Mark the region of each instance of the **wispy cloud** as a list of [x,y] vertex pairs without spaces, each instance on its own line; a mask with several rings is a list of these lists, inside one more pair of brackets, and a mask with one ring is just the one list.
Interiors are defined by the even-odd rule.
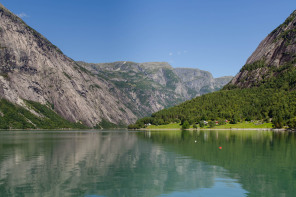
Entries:
[[21,18],[25,18],[30,17],[25,13],[23,12],[16,15]]
[[189,51],[185,50],[182,50],[184,51],[179,51],[172,53],[174,52],[169,52],[169,56],[173,56],[175,54],[176,55],[180,55],[185,54]]

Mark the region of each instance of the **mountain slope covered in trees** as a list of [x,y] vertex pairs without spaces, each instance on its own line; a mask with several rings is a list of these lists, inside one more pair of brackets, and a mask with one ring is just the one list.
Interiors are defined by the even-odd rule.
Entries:
[[137,128],[144,127],[148,122],[156,125],[174,122],[183,122],[188,121],[190,124],[197,123],[202,120],[219,120],[223,121],[226,119],[235,122],[242,120],[255,120],[272,121],[275,127],[282,127],[287,124],[290,127],[296,127],[296,117],[296,9],[287,19],[285,22],[273,31],[264,39],[239,72],[228,85],[227,85],[220,91],[204,95],[185,102],[177,106],[154,113],[151,117],[144,118],[137,121],[136,125],[131,125],[130,128]]

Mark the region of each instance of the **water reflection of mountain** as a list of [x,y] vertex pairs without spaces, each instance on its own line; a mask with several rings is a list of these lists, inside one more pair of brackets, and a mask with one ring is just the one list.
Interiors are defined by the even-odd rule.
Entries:
[[[139,138],[138,134],[123,132],[119,133],[113,132],[108,133],[86,132],[68,132],[64,133],[56,132],[16,132],[14,133],[1,133],[0,144],[0,193],[4,196],[16,196],[20,195],[39,196],[80,196],[93,194],[107,196],[155,196],[176,191],[186,191],[213,187],[216,177],[228,179],[223,168],[198,161],[171,151],[166,151],[166,147],[152,143],[148,140]],[[168,138],[164,135],[162,139],[168,139],[167,145],[181,139],[175,138]],[[152,139],[158,136],[153,134]]]
[[[186,156],[190,157],[199,161],[203,161],[210,165],[215,165],[223,167],[229,171],[229,176],[239,180],[245,190],[250,192],[247,196],[295,196],[296,184],[296,138],[294,133],[283,133],[267,131],[185,131],[181,132],[173,131],[163,132],[148,132],[139,135],[147,140],[163,146],[166,151],[171,151]],[[217,149],[221,146],[222,150]]]

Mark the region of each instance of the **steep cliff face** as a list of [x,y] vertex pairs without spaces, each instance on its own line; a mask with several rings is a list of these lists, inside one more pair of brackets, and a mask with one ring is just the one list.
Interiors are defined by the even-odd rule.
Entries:
[[193,98],[200,95],[219,90],[233,78],[232,76],[226,76],[218,78],[213,78],[212,74],[209,72],[197,69],[189,68],[176,68],[174,70],[177,75],[181,80],[185,87],[188,89],[188,93],[191,98]]
[[134,122],[136,118],[135,114],[120,101],[125,97],[118,97],[119,90],[107,81],[91,74],[61,52],[57,47],[53,45],[45,38],[37,32],[25,24],[22,20],[0,5],[0,83],[0,97],[8,100],[13,103],[18,104],[28,109],[28,107],[23,99],[35,101],[43,104],[50,103],[54,111],[70,121],[77,122],[81,121],[88,126],[93,126],[105,119],[110,122],[119,123],[121,122],[126,124]]
[[241,88],[256,86],[260,85],[262,81],[273,77],[277,77],[279,73],[285,71],[287,67],[296,65],[296,9],[286,20],[285,22],[273,31],[260,43],[258,47],[248,59],[246,63],[242,68],[238,74],[233,78],[230,84]]
[[140,117],[148,115],[161,109],[175,105],[179,103],[203,94],[211,92],[220,89],[231,80],[232,77],[224,77],[216,79],[208,72],[197,69],[179,68],[174,68],[165,62],[149,62],[145,63],[125,62],[104,63],[96,64],[81,62],[77,63],[93,74],[102,78],[114,84],[121,92],[121,94],[126,96],[130,100],[122,100],[132,111]]

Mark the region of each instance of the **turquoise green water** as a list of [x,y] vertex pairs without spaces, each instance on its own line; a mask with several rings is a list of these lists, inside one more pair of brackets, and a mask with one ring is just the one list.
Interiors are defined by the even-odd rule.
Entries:
[[296,137],[294,133],[275,133],[268,131],[157,131],[150,132],[102,131],[59,131],[2,131],[0,135],[0,196],[143,196],[228,196],[295,196],[296,188]]

